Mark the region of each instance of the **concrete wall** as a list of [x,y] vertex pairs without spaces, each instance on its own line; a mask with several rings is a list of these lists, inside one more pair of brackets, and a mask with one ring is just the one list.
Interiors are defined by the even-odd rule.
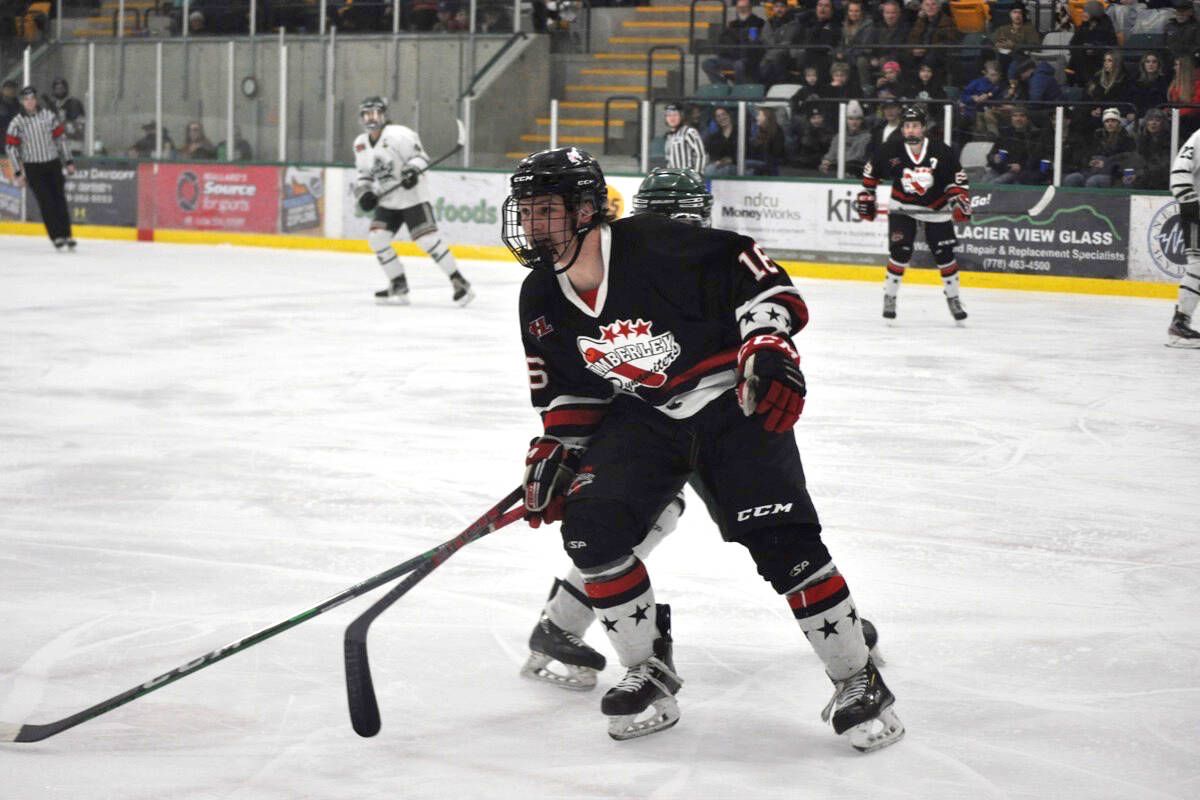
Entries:
[[[472,167],[510,169],[514,161],[506,153],[530,127],[534,117],[549,115],[550,83],[550,37],[533,35],[516,44],[477,86],[472,113],[474,124]],[[538,144],[521,145],[529,152],[539,149]]]

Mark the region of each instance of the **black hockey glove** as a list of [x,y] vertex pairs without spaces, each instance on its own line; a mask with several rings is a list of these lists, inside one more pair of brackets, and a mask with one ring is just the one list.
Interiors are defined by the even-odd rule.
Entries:
[[876,198],[874,192],[864,190],[858,193],[854,206],[855,210],[861,219],[865,221],[870,222],[876,218],[877,212]]
[[526,466],[524,479],[525,497],[525,518],[534,529],[544,522],[550,524],[562,518],[565,495],[574,479],[580,460],[579,451],[571,449],[561,441],[553,437],[544,436],[532,440],[525,461]]
[[803,409],[806,392],[805,379],[799,367],[800,358],[792,343],[786,336],[778,334],[764,334],[754,336],[744,342],[738,352],[738,371],[737,398],[745,416],[761,414],[764,428],[769,432],[782,433],[792,429]]
[[1190,202],[1179,202],[1179,215],[1181,223],[1187,223],[1200,224],[1200,202],[1194,201]]
[[369,212],[375,209],[378,204],[378,197],[374,192],[367,191],[359,198],[358,203],[361,209],[365,212]]
[[415,168],[410,166],[406,166],[401,170],[400,177],[400,184],[403,189],[412,189],[417,183],[420,177],[420,171]]

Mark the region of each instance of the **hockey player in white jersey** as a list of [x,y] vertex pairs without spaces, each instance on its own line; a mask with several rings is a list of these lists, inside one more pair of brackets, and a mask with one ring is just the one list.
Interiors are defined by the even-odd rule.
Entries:
[[387,101],[375,95],[364,100],[359,107],[360,121],[365,131],[355,139],[354,148],[357,177],[354,189],[356,201],[364,212],[375,212],[368,234],[368,242],[389,281],[389,286],[375,294],[377,302],[385,304],[409,304],[409,290],[403,265],[392,246],[392,241],[401,225],[407,226],[410,237],[436,262],[452,283],[453,302],[462,307],[475,297],[469,283],[459,272],[455,258],[437,227],[423,174],[430,163],[416,132],[402,125],[390,124],[387,119]]
[[1200,348],[1200,334],[1192,324],[1192,316],[1200,299],[1200,194],[1200,153],[1200,131],[1196,131],[1182,146],[1173,163],[1170,179],[1170,189],[1178,203],[1181,229],[1183,234],[1186,262],[1183,276],[1178,288],[1178,300],[1168,331],[1167,346],[1179,348]]

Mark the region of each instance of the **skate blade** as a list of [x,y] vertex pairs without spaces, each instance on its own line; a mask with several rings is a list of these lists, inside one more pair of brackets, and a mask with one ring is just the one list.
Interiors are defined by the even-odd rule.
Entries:
[[376,297],[375,301],[377,305],[386,306],[406,306],[410,305],[410,298],[406,295],[389,295],[384,297]]
[[472,290],[468,290],[468,292],[462,297],[454,301],[457,306],[464,307],[475,299],[475,294]]
[[859,724],[841,734],[847,738],[853,748],[861,752],[872,752],[891,745],[899,741],[905,735],[905,728],[891,706],[880,712],[878,717]]
[[1170,337],[1165,346],[1169,348],[1178,349],[1200,349],[1200,339],[1187,339],[1179,337]]
[[519,673],[523,677],[543,682],[565,689],[577,691],[589,691],[597,685],[597,673],[595,669],[556,662],[565,670],[565,674],[552,670],[548,667],[554,660],[548,655],[532,652]]
[[[640,715],[623,715],[610,717],[608,734],[613,740],[622,741],[638,738],[669,729],[679,721],[680,715],[677,702],[674,697],[663,697],[658,699]],[[639,721],[638,716],[646,715],[648,711],[650,715]]]

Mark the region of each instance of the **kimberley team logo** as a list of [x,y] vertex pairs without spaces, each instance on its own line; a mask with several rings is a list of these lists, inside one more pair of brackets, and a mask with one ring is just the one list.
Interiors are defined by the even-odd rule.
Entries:
[[652,329],[653,322],[638,320],[617,320],[600,328],[600,338],[577,337],[577,344],[589,370],[601,377],[613,382],[621,389],[632,391],[642,386],[653,389],[661,388],[667,381],[666,369],[679,355],[681,349],[672,332],[655,335]]

